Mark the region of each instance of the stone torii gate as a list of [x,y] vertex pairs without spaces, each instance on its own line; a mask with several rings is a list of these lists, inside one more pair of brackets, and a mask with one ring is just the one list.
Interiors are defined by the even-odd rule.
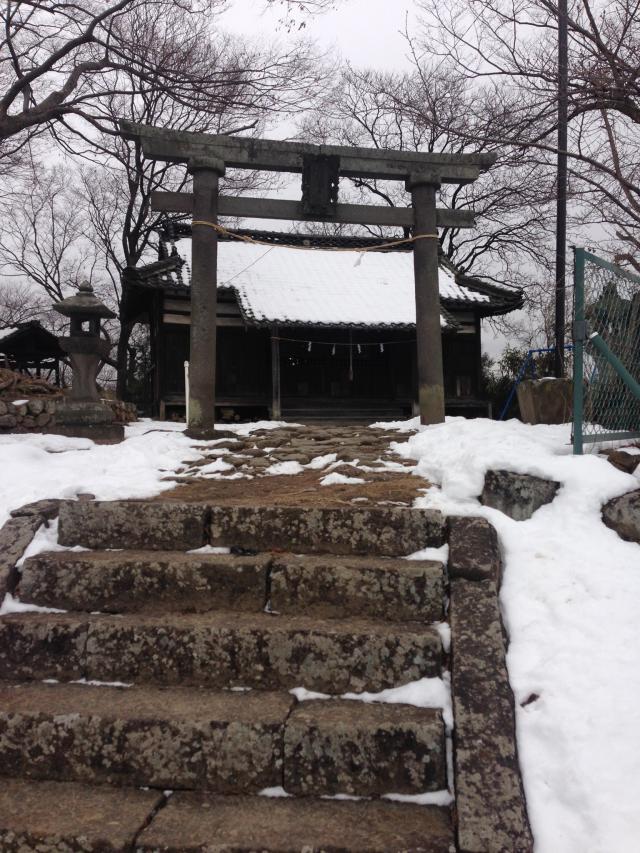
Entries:
[[[217,225],[217,216],[314,221],[410,227],[413,235],[416,312],[417,364],[420,418],[423,425],[444,422],[444,396],[439,292],[438,227],[473,227],[473,212],[436,208],[436,194],[442,183],[463,184],[473,182],[496,161],[493,154],[437,154],[309,144],[167,130],[121,120],[120,127],[123,137],[140,143],[145,157],[165,162],[185,163],[193,177],[193,193],[157,192],[152,195],[152,208],[158,211],[192,213],[192,249],[189,421],[188,434],[201,438],[213,437],[215,414],[215,387],[217,276]],[[219,196],[218,185],[227,168],[302,173],[302,201]],[[338,204],[339,176],[403,181],[412,198],[412,208]]]

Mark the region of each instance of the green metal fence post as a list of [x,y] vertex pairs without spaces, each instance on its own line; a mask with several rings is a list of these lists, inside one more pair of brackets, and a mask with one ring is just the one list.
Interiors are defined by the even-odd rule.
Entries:
[[574,454],[579,455],[583,453],[583,426],[584,404],[583,369],[583,352],[585,332],[584,299],[584,249],[577,247],[574,251],[574,314],[573,337],[574,348],[573,355],[573,450]]

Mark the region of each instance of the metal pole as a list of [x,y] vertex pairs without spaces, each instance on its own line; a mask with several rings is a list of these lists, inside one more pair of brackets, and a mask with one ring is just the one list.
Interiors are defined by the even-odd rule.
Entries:
[[558,0],[558,82],[557,185],[556,246],[555,315],[555,351],[554,364],[556,377],[561,379],[564,375],[565,300],[566,288],[566,240],[567,218],[567,157],[568,137],[567,132],[568,116],[568,25],[567,0]]
[[189,371],[189,361],[185,359],[184,364],[185,388],[185,421],[188,427],[189,424],[189,410],[190,394]]
[[281,419],[281,396],[280,373],[280,343],[278,335],[278,326],[273,326],[271,330],[271,361],[272,383],[272,403],[271,416],[272,420],[277,421]]
[[574,317],[573,338],[574,344],[573,359],[573,453],[580,456],[583,452],[583,427],[584,397],[583,374],[583,353],[585,333],[584,300],[584,250],[579,248],[574,250]]
[[224,163],[214,159],[190,160],[189,170],[194,176],[192,240],[192,256],[189,407],[188,436],[199,438],[210,438],[214,436],[215,414],[217,272],[217,231],[205,223],[217,223],[218,189],[219,177],[224,174]]
[[428,235],[414,242],[414,275],[415,281],[418,396],[421,423],[425,425],[445,422],[445,416],[441,321],[439,285],[439,242],[437,238],[436,203],[436,193],[439,186],[438,176],[433,175],[414,175],[407,183],[407,187],[411,192],[414,211],[414,236]]

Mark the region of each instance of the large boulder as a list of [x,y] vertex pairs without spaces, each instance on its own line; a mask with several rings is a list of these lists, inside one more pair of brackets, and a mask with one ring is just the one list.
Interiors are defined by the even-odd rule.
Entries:
[[525,423],[534,424],[557,424],[570,422],[572,414],[572,381],[568,379],[557,379],[553,377],[545,377],[537,380],[525,380],[519,383],[517,387],[518,402],[521,418]]
[[486,473],[483,491],[480,499],[482,504],[499,510],[517,521],[529,519],[537,509],[553,500],[560,486],[558,482],[548,480],[528,474],[519,474],[504,470],[491,470]]
[[640,489],[627,493],[610,501],[603,506],[602,517],[605,524],[617,532],[620,537],[626,540],[640,543]]

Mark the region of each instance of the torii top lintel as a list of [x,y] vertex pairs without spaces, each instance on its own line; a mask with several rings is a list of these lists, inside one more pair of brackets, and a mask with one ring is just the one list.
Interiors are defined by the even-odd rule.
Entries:
[[461,184],[473,182],[496,162],[496,154],[458,154],[424,153],[354,147],[332,146],[171,130],[120,120],[120,129],[124,138],[141,142],[144,155],[151,159],[177,163],[201,159],[218,159],[227,167],[234,168],[302,173],[304,155],[339,157],[339,173],[346,177],[374,178],[392,180],[411,180],[417,175],[431,175],[434,183],[448,183]]

